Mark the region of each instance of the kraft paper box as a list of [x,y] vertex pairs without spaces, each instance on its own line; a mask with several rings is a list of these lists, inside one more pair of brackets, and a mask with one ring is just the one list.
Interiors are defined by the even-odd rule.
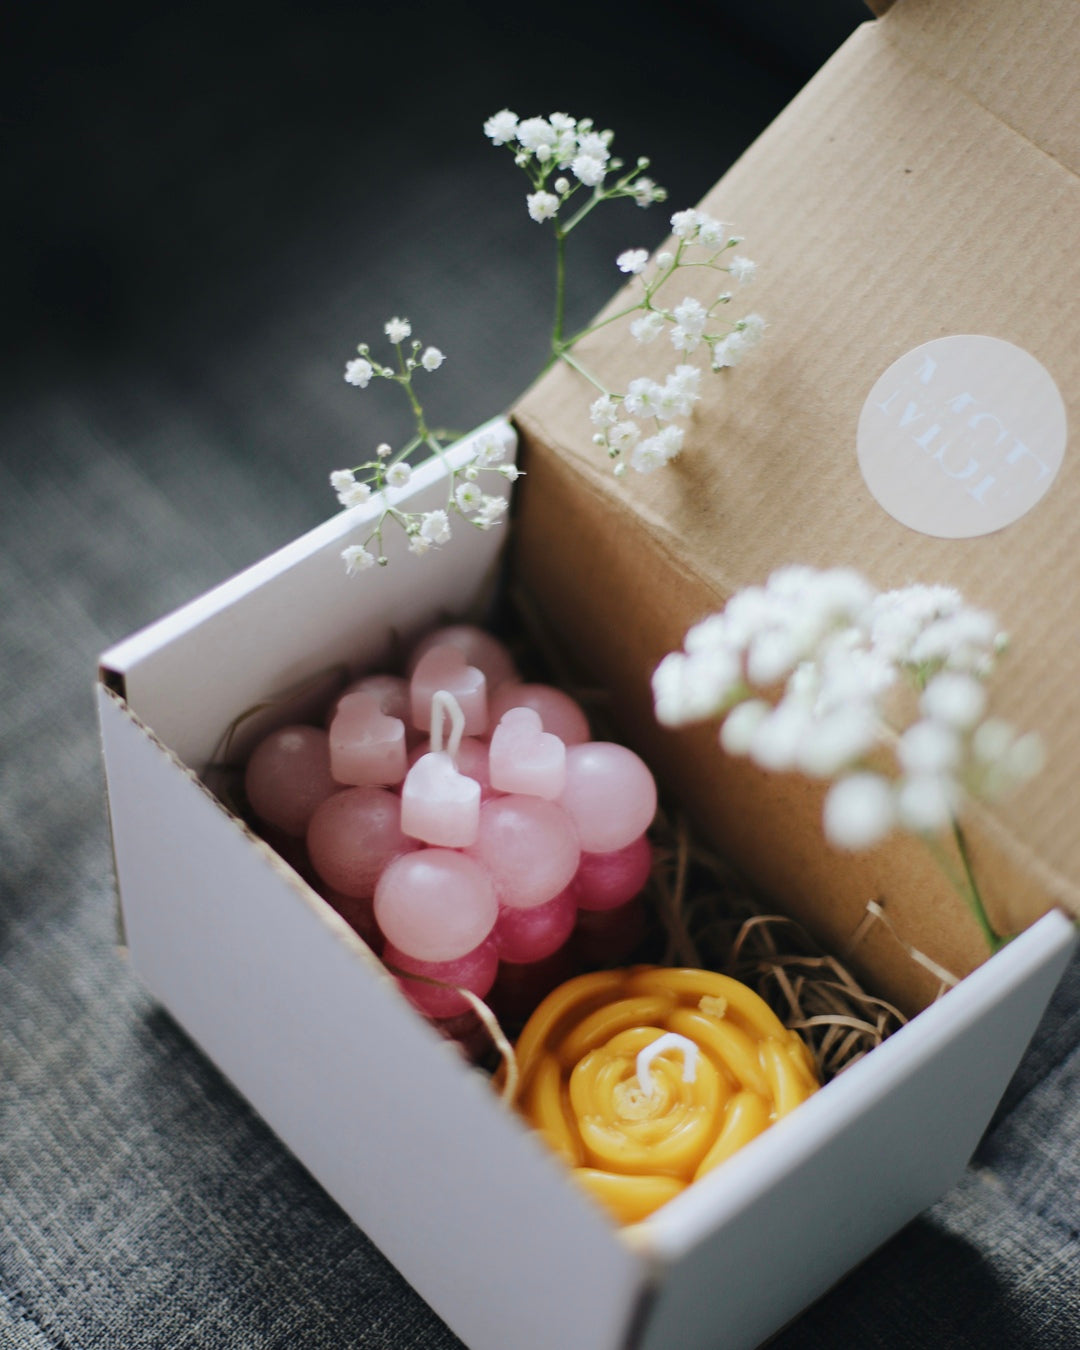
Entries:
[[[489,595],[501,533],[458,532],[437,561],[395,555],[388,569],[358,583],[343,576],[339,552],[363,528],[363,508],[339,517],[102,656],[99,700],[125,940],[135,972],[316,1177],[473,1350],[650,1350],[756,1346],[947,1188],[961,1172],[1033,1031],[1073,946],[1072,923],[1054,909],[834,1082],[636,1230],[617,1231],[476,1072],[417,1016],[359,937],[207,788],[203,776],[238,716],[292,688],[311,696],[332,668],[376,666],[397,642]],[[757,303],[775,320],[768,344],[698,421],[699,467],[618,488],[590,460],[579,389],[550,376],[519,407],[529,485],[517,505],[512,566],[569,648],[612,687],[623,734],[653,757],[706,830],[720,839],[760,821],[740,860],[824,935],[845,936],[868,895],[880,896],[912,942],[958,969],[979,962],[950,892],[922,896],[934,879],[901,850],[849,867],[823,855],[813,794],[799,784],[744,781],[712,740],[657,731],[647,704],[648,671],[693,620],[797,550],[807,562],[863,561],[876,580],[957,579],[979,600],[994,600],[1022,646],[1069,584],[1067,548],[1044,531],[1077,488],[1067,459],[1046,499],[982,553],[903,531],[862,495],[852,439],[863,395],[895,357],[930,338],[959,331],[949,306],[972,305],[977,284],[945,281],[1006,203],[996,174],[980,186],[993,200],[975,223],[968,198],[916,212],[928,229],[916,306],[898,259],[910,236],[897,230],[893,156],[931,114],[953,129],[962,111],[1024,160],[1032,140],[995,121],[984,98],[961,92],[953,69],[965,47],[935,47],[946,68],[927,66],[896,26],[906,9],[918,35],[926,10],[908,0],[880,26],[864,28],[716,192],[712,205],[753,237],[765,280]],[[1039,358],[1064,392],[1077,386],[1050,319],[1023,327],[1034,260],[1023,253],[992,306],[963,315],[969,331],[1007,337]],[[1002,885],[997,904],[1023,920],[1070,893],[1066,857],[1033,836],[992,840],[1022,875],[1023,892]],[[1041,657],[1015,665],[1027,697],[1062,742],[1071,730],[1068,680]],[[919,1006],[928,994],[881,935],[862,948],[868,978]],[[400,494],[413,510],[435,507],[444,489],[427,468]],[[793,219],[791,174],[824,175],[832,176]],[[940,150],[909,158],[930,198],[942,167]],[[1008,570],[1033,579],[1023,604],[1009,605]],[[1045,153],[1033,171],[1056,184],[1064,201],[1060,161]],[[804,309],[819,291],[812,326],[785,331],[784,317]],[[1039,242],[1059,254],[1058,293],[1069,275],[1065,244],[1044,232]],[[880,134],[872,155],[857,123],[875,119]],[[1001,551],[1018,529],[1025,546]],[[1054,661],[1075,661],[1056,640]],[[972,584],[990,573],[992,596]]]
[[[764,342],[736,369],[706,380],[681,457],[661,472],[616,479],[590,439],[589,392],[565,366],[553,369],[516,408],[527,472],[515,535],[515,567],[546,619],[595,680],[608,689],[635,743],[711,839],[834,950],[844,950],[872,897],[882,903],[902,937],[960,976],[986,956],[975,925],[920,844],[912,839],[843,858],[822,844],[820,789],[794,775],[772,776],[720,755],[714,727],[675,734],[650,716],[649,674],[693,624],[781,564],[854,565],[882,589],[919,582],[957,586],[971,603],[994,611],[1013,643],[1002,664],[997,711],[1020,727],[1040,731],[1051,750],[1047,771],[999,810],[973,812],[969,827],[975,864],[999,930],[1014,933],[1055,904],[1080,915],[1080,548],[1080,460],[1065,431],[1080,424],[1080,345],[1076,344],[1080,214],[1080,9],[1070,0],[902,0],[881,18],[863,25],[701,204],[747,240],[741,249],[760,265],[750,303],[770,324]],[[582,358],[614,390],[640,374],[664,379],[675,354],[633,342],[619,322],[581,346]],[[860,950],[863,968],[879,989],[910,1010],[932,998],[935,983],[881,926]],[[1017,520],[973,537],[941,538],[901,522],[873,496],[862,468],[893,509],[935,529],[974,529],[1027,507]]]

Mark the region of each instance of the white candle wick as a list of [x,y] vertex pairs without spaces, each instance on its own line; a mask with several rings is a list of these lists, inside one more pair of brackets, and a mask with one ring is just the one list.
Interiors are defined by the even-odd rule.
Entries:
[[[465,727],[465,716],[460,704],[454,695],[446,690],[440,690],[435,692],[432,698],[432,707],[430,749],[435,752],[445,751],[456,765],[456,760]],[[444,717],[450,717],[450,733],[444,748],[443,741]]]
[[680,1050],[683,1056],[682,1075],[684,1082],[695,1082],[699,1049],[698,1045],[688,1038],[676,1033],[666,1033],[639,1051],[636,1062],[636,1072],[641,1088],[647,1096],[652,1096],[655,1086],[649,1070],[652,1062],[658,1055],[670,1050]]

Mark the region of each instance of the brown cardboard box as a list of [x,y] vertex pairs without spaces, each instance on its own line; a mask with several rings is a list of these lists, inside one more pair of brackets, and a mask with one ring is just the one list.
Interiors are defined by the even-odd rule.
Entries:
[[[720,754],[712,725],[676,734],[655,724],[648,677],[693,622],[722,607],[732,592],[788,562],[857,566],[882,588],[918,581],[956,585],[972,603],[994,610],[1014,641],[998,681],[995,708],[1019,726],[1041,731],[1051,752],[1047,770],[1024,792],[997,809],[973,809],[967,822],[975,864],[997,927],[1014,932],[1057,903],[1080,915],[1080,615],[1080,462],[1069,451],[1046,496],[1014,524],[974,538],[946,539],[919,533],[887,515],[867,490],[856,459],[856,431],[863,404],[881,374],[903,353],[947,334],[983,334],[1006,340],[1037,358],[1061,391],[1072,426],[1080,420],[1080,348],[1076,341],[1080,276],[1080,9],[1070,0],[904,0],[861,27],[700,204],[738,230],[760,269],[752,303],[771,323],[765,343],[737,369],[707,380],[682,456],[662,473],[617,479],[591,442],[590,389],[569,369],[555,366],[516,407],[527,469],[515,529],[515,567],[546,621],[589,675],[610,689],[620,727],[683,802],[702,831],[835,950],[844,950],[873,896],[883,902],[901,936],[960,976],[987,955],[972,921],[919,842],[898,837],[862,855],[840,856],[821,837],[821,786],[794,775],[769,775]],[[880,926],[860,946],[859,958],[879,988],[911,1009],[924,1005],[938,985]],[[619,322],[582,345],[583,358],[615,389],[637,375],[665,376],[673,352],[635,344]]]

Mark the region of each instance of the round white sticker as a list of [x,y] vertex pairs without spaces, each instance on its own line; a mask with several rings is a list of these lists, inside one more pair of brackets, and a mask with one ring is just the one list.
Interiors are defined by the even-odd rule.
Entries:
[[1061,465],[1067,438],[1066,410],[1060,392],[1047,370],[1029,352],[1001,339],[975,335],[957,335],[934,340],[911,350],[892,364],[876,382],[863,407],[857,430],[857,456],[865,482],[878,503],[899,522],[921,533],[946,538],[969,538],[999,530],[1029,512],[1049,490]]

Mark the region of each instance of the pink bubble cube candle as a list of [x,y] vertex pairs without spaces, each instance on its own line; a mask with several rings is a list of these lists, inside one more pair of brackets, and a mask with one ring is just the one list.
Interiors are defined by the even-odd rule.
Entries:
[[463,989],[517,1018],[550,986],[587,962],[624,961],[643,932],[640,895],[651,869],[651,850],[645,833],[656,808],[656,787],[645,764],[624,746],[590,740],[589,722],[577,701],[551,685],[523,683],[508,651],[496,638],[468,624],[437,629],[415,647],[404,676],[373,672],[350,684],[327,713],[326,729],[296,725],[268,735],[251,756],[246,773],[247,798],[268,839],[278,839],[295,865],[393,970],[407,999],[447,1035],[465,1027],[474,1039],[479,1025]]

